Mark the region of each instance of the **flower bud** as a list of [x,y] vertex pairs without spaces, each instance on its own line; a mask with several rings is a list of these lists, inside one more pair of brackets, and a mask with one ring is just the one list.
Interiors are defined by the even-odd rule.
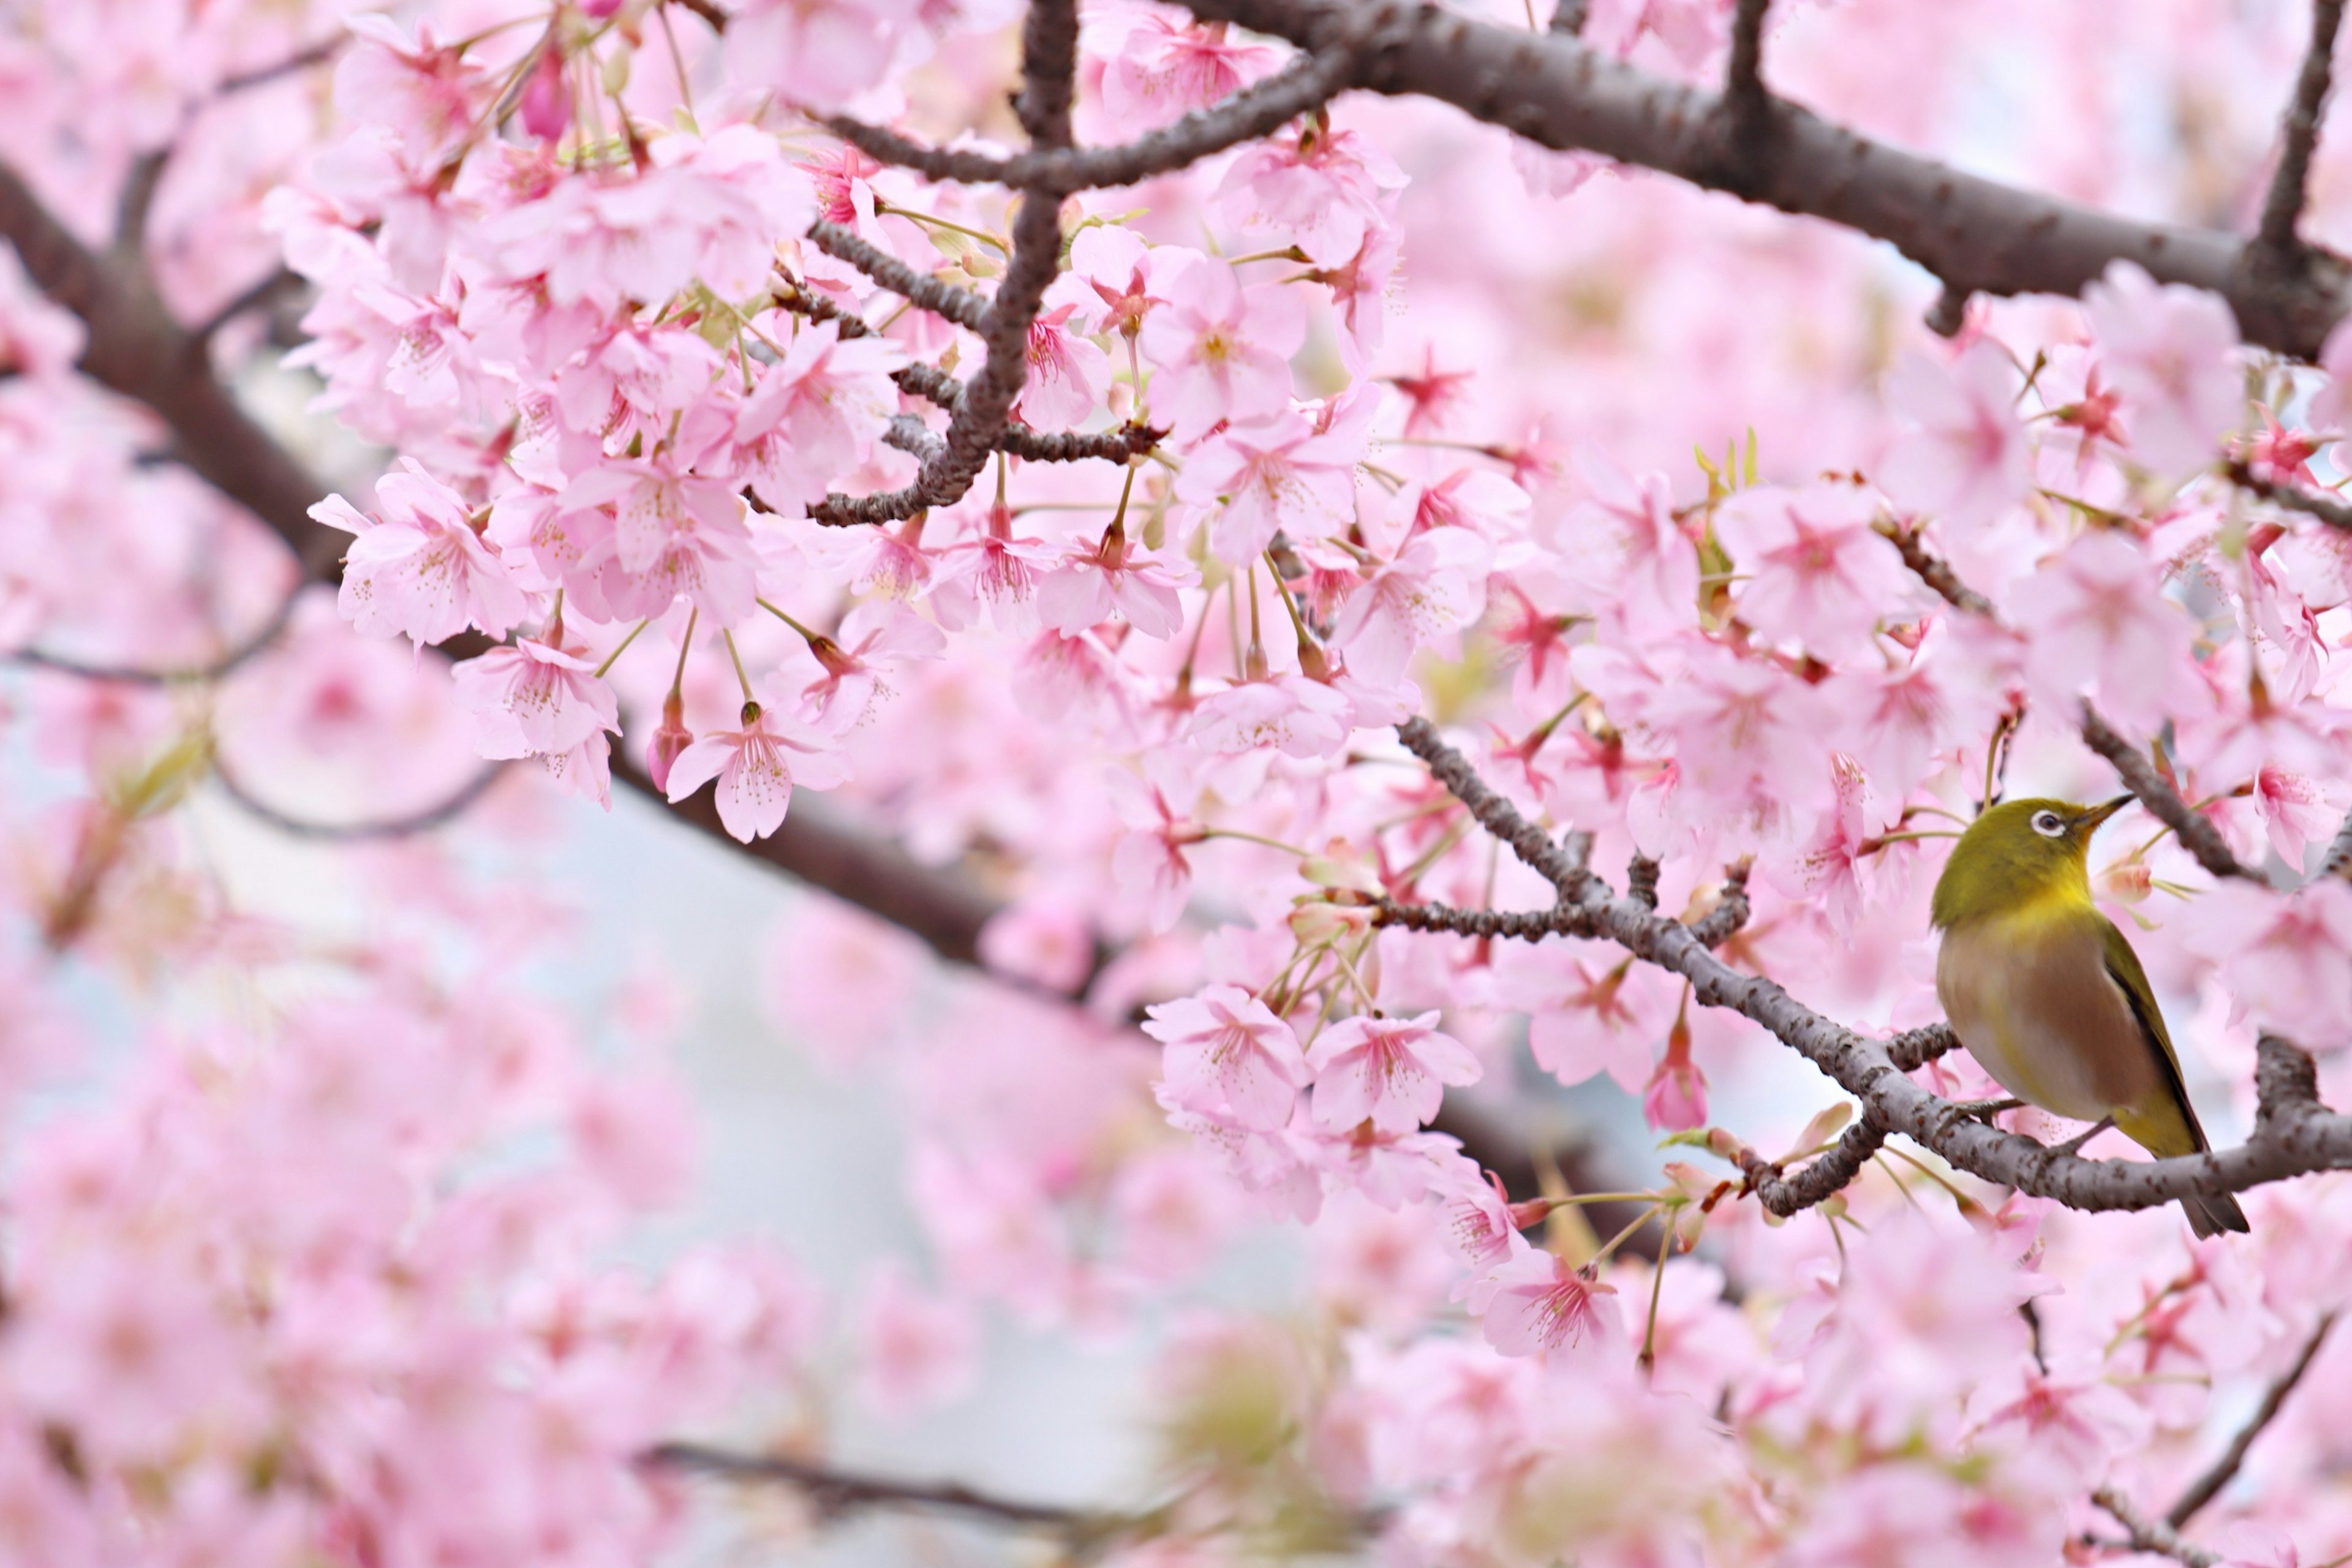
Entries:
[[565,75],[565,61],[561,50],[551,46],[542,49],[518,102],[519,118],[527,133],[544,142],[559,141],[571,123],[572,99]]
[[657,790],[666,794],[670,771],[677,757],[695,739],[683,722],[682,700],[675,695],[665,701],[661,723],[650,740],[646,756],[647,772]]

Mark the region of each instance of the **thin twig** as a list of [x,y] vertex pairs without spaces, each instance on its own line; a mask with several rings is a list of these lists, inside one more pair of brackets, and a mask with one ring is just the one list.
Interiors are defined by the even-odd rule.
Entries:
[[1445,744],[1436,729],[1424,719],[1417,716],[1396,727],[1401,740],[1468,809],[1482,826],[1513,849],[1519,859],[1550,882],[1565,900],[1573,903],[1580,898],[1591,879],[1589,870],[1541,829],[1526,821],[1506,799],[1491,791],[1459,753]]
[[2270,1385],[2255,1413],[2236,1434],[2222,1456],[2190,1485],[2167,1512],[2164,1523],[2178,1531],[2219,1494],[2239,1472],[2254,1441],[2274,1419],[2315,1358],[2337,1315],[2332,1310],[2321,1315],[2293,1363]]
[[0,653],[0,659],[85,679],[135,684],[164,685],[214,680],[227,675],[273,646],[289,625],[299,594],[289,594],[268,622],[243,641],[204,664],[170,668],[87,661],[31,647]]
[[880,286],[910,300],[918,307],[975,332],[982,331],[990,308],[989,300],[977,293],[925,275],[842,226],[822,220],[811,224],[807,236],[824,252],[854,267]]
[[2224,472],[2233,485],[2273,503],[2310,516],[2336,529],[2352,532],[2352,504],[2329,492],[2274,480],[2259,474],[2243,458],[2232,458],[2226,463]]
[[1785,1219],[1823,1202],[1850,1184],[1884,1144],[1890,1130],[1866,1117],[1851,1125],[1832,1146],[1811,1161],[1793,1176],[1783,1176],[1780,1163],[1767,1161],[1751,1149],[1741,1147],[1738,1157],[1747,1186],[1770,1214]]
[[2125,785],[2155,816],[2171,828],[2178,839],[2209,873],[2218,878],[2239,878],[2267,885],[2263,877],[2237,860],[2214,824],[2192,808],[2159,773],[2146,753],[2116,732],[2088,703],[2084,704],[2081,731],[2084,742],[2110,763]]
[[2294,257],[2301,246],[2296,227],[2305,201],[2308,174],[2332,79],[2332,58],[2345,0],[2313,0],[2310,39],[2282,126],[2280,157],[2266,195],[2256,238],[2263,252],[2278,260]]
[[505,773],[508,763],[495,761],[478,771],[464,786],[432,805],[397,816],[342,822],[321,821],[293,816],[254,796],[215,756],[213,774],[224,794],[249,815],[289,836],[310,840],[352,842],[382,840],[413,837],[447,825],[477,803]]
[[2092,1500],[2125,1526],[2130,1536],[2130,1545],[2136,1550],[2168,1556],[2192,1568],[2220,1568],[2224,1560],[2220,1553],[2185,1541],[2166,1521],[2149,1519],[2113,1486],[2103,1486],[2092,1494]]
[[1092,1511],[1002,1497],[957,1483],[918,1482],[838,1469],[814,1462],[774,1455],[747,1455],[685,1443],[667,1443],[646,1452],[642,1462],[655,1468],[689,1471],[734,1480],[784,1484],[802,1490],[828,1515],[885,1508],[952,1513],[1005,1526],[1039,1529],[1097,1541],[1139,1528],[1150,1516]]
[[307,280],[282,266],[225,302],[189,333],[194,344],[206,344],[229,322],[248,312],[268,307],[280,297],[302,288]]
[[930,147],[892,130],[842,116],[824,121],[827,129],[877,160],[915,169],[932,180],[1051,190],[1059,194],[1126,185],[1185,167],[1224,149],[1265,135],[1328,101],[1344,87],[1358,58],[1354,47],[1335,47],[1302,55],[1283,70],[1130,142],[1107,147],[1035,151],[1002,157],[970,150]]

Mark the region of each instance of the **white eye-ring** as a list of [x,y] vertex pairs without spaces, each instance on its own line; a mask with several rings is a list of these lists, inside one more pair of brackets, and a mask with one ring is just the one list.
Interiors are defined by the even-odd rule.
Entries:
[[2034,831],[2044,837],[2054,838],[2063,837],[2066,830],[2066,825],[2057,813],[2045,809],[2034,814],[2031,820],[2031,825]]

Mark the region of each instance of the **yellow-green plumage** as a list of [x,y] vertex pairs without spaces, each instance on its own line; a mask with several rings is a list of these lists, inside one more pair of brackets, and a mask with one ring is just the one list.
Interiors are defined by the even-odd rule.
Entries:
[[[1937,988],[1956,1036],[1990,1074],[2014,1096],[2058,1115],[2091,1122],[2111,1116],[2118,1129],[2158,1157],[2199,1152],[2208,1146],[2185,1090],[2177,1057],[2146,973],[2120,930],[2098,912],[2091,894],[2084,859],[2092,833],[2130,796],[2097,807],[2042,798],[2009,802],[1985,811],[1961,837],[1935,889],[1931,917],[1942,934]],[[2191,1227],[2200,1237],[2249,1228],[2236,1202],[2226,1196],[2182,1199]]]

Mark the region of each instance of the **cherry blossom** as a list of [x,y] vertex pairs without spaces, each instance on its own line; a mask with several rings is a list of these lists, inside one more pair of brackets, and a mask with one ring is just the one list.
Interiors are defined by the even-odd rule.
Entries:
[[1358,1016],[1333,1026],[1316,1039],[1307,1056],[1315,1072],[1314,1117],[1326,1127],[1343,1131],[1366,1121],[1383,1133],[1410,1132],[1434,1116],[1444,1085],[1475,1083],[1482,1073],[1476,1059],[1460,1042],[1436,1029],[1437,1013],[1429,1012],[1409,1020]]
[[832,739],[780,709],[747,700],[738,729],[708,731],[683,749],[672,763],[666,793],[671,801],[682,800],[713,781],[719,818],[729,833],[745,843],[773,833],[784,819],[795,784],[816,789],[831,788],[845,776]]
[[1307,1060],[1291,1028],[1257,999],[1234,985],[1214,985],[1200,995],[1154,1006],[1144,1031],[1163,1042],[1164,1081],[1180,1104],[1205,1114],[1232,1118],[1244,1126],[1274,1132],[1287,1124],[1297,1091],[1310,1081]]

